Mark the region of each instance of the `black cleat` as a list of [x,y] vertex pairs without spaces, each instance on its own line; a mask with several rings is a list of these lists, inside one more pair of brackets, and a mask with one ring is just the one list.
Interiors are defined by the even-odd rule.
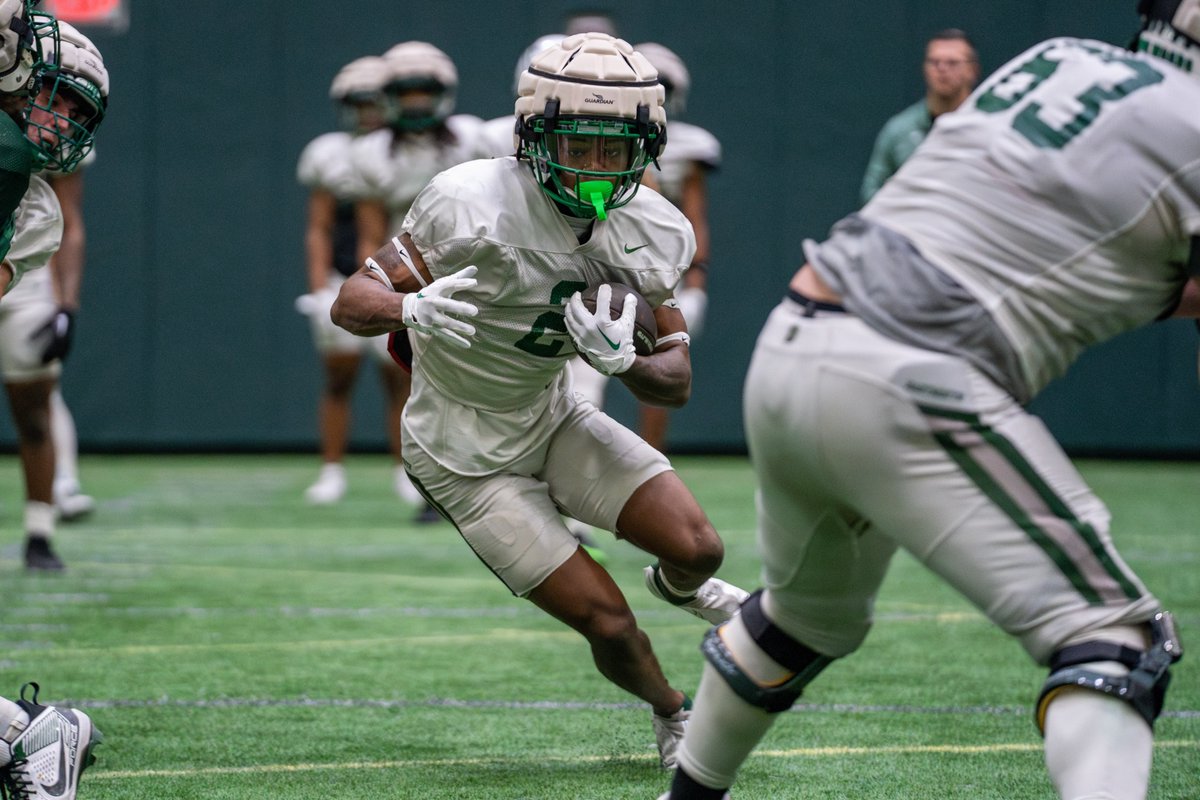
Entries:
[[435,523],[441,521],[441,516],[434,506],[426,501],[422,508],[418,511],[414,521],[421,524]]
[[25,540],[24,560],[26,569],[32,571],[63,571],[66,566],[53,550],[47,537],[30,533]]

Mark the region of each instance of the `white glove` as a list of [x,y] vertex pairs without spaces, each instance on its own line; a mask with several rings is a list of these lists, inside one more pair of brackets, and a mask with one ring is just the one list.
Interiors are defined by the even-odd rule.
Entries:
[[685,287],[676,291],[675,296],[680,311],[683,315],[687,324],[689,334],[698,337],[703,328],[705,313],[707,305],[707,294],[704,289],[697,287]]
[[581,293],[577,292],[567,301],[565,318],[567,329],[576,349],[592,366],[605,375],[615,375],[628,371],[636,358],[633,341],[634,322],[638,299],[631,294],[625,297],[622,313],[617,320],[610,319],[611,287],[606,283],[598,288],[596,299],[596,312],[589,312],[583,304]]
[[402,303],[402,319],[406,327],[424,333],[441,337],[460,347],[469,348],[471,343],[466,337],[475,335],[474,325],[450,315],[473,317],[478,314],[478,307],[465,301],[451,299],[451,295],[459,291],[474,288],[478,282],[474,277],[478,267],[471,265],[451,275],[440,278],[418,291],[406,294]]

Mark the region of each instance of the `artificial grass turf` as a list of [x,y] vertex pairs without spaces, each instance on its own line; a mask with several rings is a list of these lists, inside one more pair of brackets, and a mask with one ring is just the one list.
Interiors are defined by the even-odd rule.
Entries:
[[[0,691],[11,697],[24,679],[40,680],[44,699],[88,708],[106,735],[97,766],[85,775],[80,798],[331,798],[373,796],[404,798],[654,798],[669,780],[657,767],[648,710],[598,676],[580,637],[507,593],[446,524],[419,526],[390,493],[390,465],[383,457],[361,456],[349,461],[351,493],[338,507],[313,509],[301,502],[313,460],[294,456],[114,456],[83,459],[85,486],[101,503],[94,518],[60,529],[58,546],[70,569],[62,576],[27,576],[20,570],[20,480],[15,458],[0,457],[0,582],[7,590],[0,623]],[[901,553],[880,596],[877,625],[861,651],[829,668],[808,690],[797,710],[783,716],[744,769],[734,796],[758,798],[1053,797],[1029,711],[1045,673],[946,585]],[[1200,483],[1200,464],[1083,461],[1081,470],[1114,513],[1113,534],[1126,560],[1177,616],[1185,642],[1200,625],[1200,542],[1195,535],[1193,494]],[[744,459],[687,457],[676,464],[727,541],[724,577],[747,587],[756,584],[753,524],[753,476]],[[649,597],[640,580],[647,556],[607,537],[611,572],[627,594],[673,683],[690,692],[699,678],[702,623]],[[1200,796],[1200,670],[1187,658],[1178,667],[1158,734],[1152,800]]]

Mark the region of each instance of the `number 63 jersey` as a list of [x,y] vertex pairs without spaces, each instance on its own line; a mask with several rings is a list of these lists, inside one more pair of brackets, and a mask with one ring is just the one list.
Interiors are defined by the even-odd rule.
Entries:
[[1200,77],[1185,73],[1166,62],[1095,41],[1061,38],[1040,43],[1008,63],[982,83],[958,111],[940,117],[926,141],[862,211],[862,216],[906,237],[928,261],[948,275],[982,305],[1013,350],[1023,374],[1012,381],[1034,395],[1089,346],[1146,323],[1173,309],[1188,277],[1185,269],[1191,237],[1200,236]]

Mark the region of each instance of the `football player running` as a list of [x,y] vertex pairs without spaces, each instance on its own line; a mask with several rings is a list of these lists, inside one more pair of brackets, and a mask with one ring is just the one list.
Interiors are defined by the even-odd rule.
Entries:
[[[51,545],[57,517],[54,504],[55,452],[50,423],[51,398],[61,370],[60,331],[54,324],[59,312],[50,271],[44,268],[60,245],[64,222],[59,202],[46,180],[34,175],[15,215],[15,231],[6,261],[16,266],[18,274],[28,273],[0,304],[0,369],[18,436],[20,457],[26,485],[24,561],[29,570],[61,570],[65,567]],[[67,23],[59,23],[56,37],[46,45],[47,67],[43,84],[28,113],[28,135],[39,168],[67,174],[75,170],[92,147],[94,135],[105,114],[109,87],[108,75],[99,51],[89,39]]]
[[1133,800],[1147,795],[1154,729],[1181,646],[1170,616],[1115,551],[1108,513],[1044,426],[1023,406],[1089,346],[1172,313],[1197,316],[1200,192],[1200,0],[1143,0],[1136,53],[1095,41],[1059,37],[1034,46],[989,77],[957,112],[939,121],[926,141],[860,213],[841,220],[824,243],[805,242],[806,261],[760,334],[745,385],[745,422],[759,489],[759,539],[765,589],[751,596],[736,619],[709,632],[702,647],[707,661],[669,799],[698,800],[724,797],[741,765],[778,717],[827,664],[858,649],[872,623],[872,605],[893,553],[901,546],[959,591],[1050,672],[1034,705],[1049,775],[1059,797]]
[[[404,458],[412,479],[506,587],[585,636],[600,674],[650,705],[662,763],[670,766],[689,711],[684,693],[667,682],[649,641],[616,584],[569,533],[559,513],[611,531],[660,560],[644,571],[652,594],[714,623],[730,618],[746,593],[712,576],[723,560],[723,544],[701,508],[662,454],[573,393],[565,364],[579,350],[599,370],[618,376],[641,400],[679,406],[688,398],[691,375],[684,319],[668,300],[694,252],[695,240],[684,217],[657,193],[637,191],[644,170],[661,149],[665,127],[662,88],[650,63],[626,42],[601,33],[573,35],[536,57],[519,82],[520,156],[473,161],[442,173],[418,196],[396,236],[344,285],[332,311],[335,322],[365,336],[406,329],[413,343],[413,392],[404,414]],[[652,355],[636,356],[631,341],[635,297],[630,297],[619,320],[609,319],[606,292],[601,288],[597,314],[586,312],[580,293],[585,287],[618,282],[632,286],[654,306],[660,340]]]

